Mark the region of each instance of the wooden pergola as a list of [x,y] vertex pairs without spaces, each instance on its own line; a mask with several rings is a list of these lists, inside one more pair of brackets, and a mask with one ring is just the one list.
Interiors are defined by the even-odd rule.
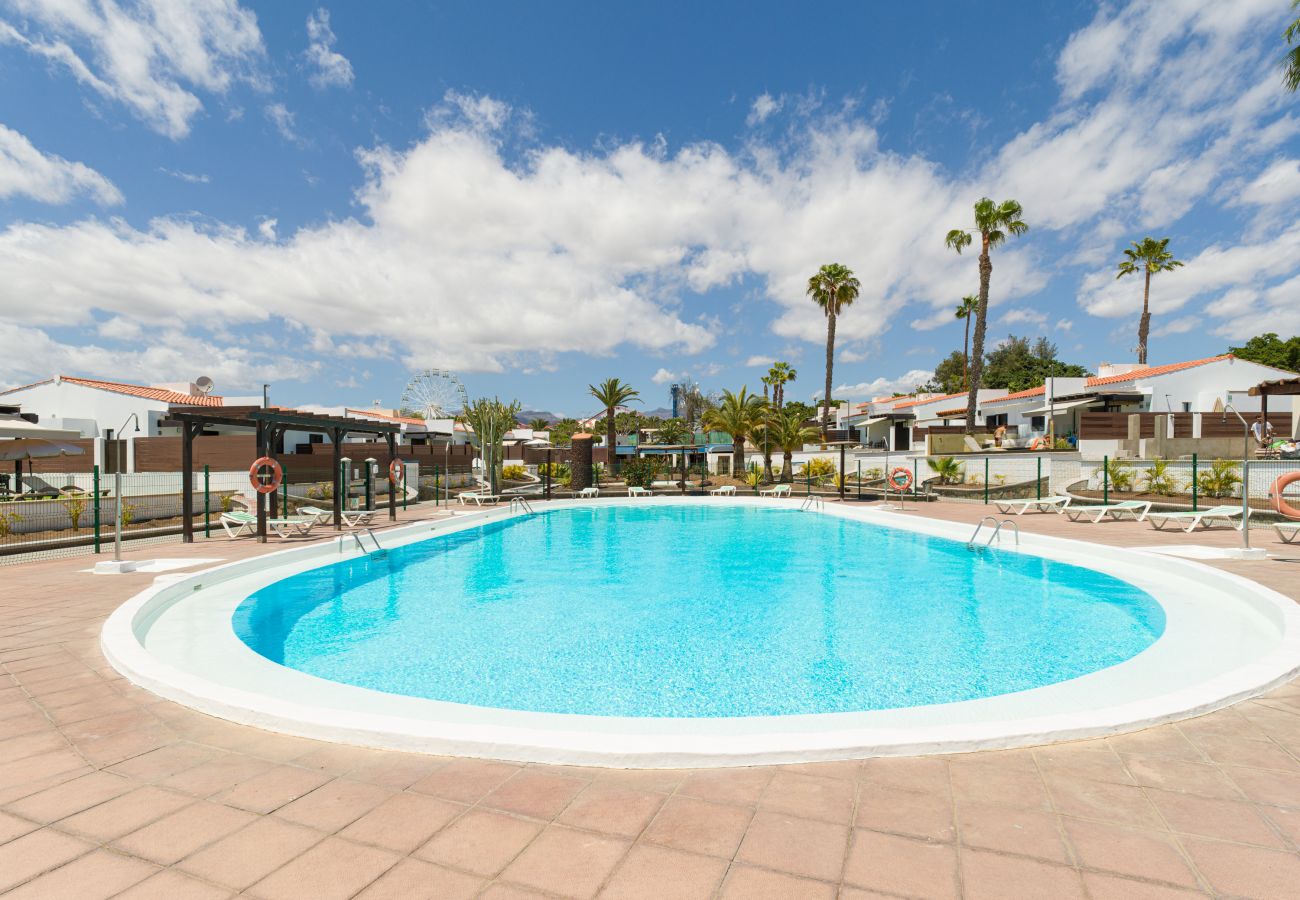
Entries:
[[1261,412],[1266,418],[1268,413],[1268,397],[1273,396],[1295,396],[1300,395],[1300,377],[1263,382],[1249,389],[1248,394],[1252,396],[1257,396],[1261,398]]
[[[342,475],[343,439],[353,433],[384,436],[391,458],[396,459],[396,436],[401,430],[400,423],[379,422],[305,412],[291,409],[252,407],[195,408],[171,411],[169,418],[180,425],[182,433],[182,472],[184,488],[182,494],[183,542],[193,543],[193,441],[208,426],[216,425],[256,429],[257,456],[276,457],[284,433],[291,430],[330,435],[333,449],[333,517],[335,530],[342,530],[342,504],[346,483]],[[268,511],[265,494],[258,492],[257,497],[257,541],[266,543]],[[396,521],[395,485],[389,492],[389,520]],[[278,497],[271,493],[270,518],[277,516]]]

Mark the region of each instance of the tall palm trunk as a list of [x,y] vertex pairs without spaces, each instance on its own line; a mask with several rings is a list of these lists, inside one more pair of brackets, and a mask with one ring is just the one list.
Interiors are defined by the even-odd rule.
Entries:
[[733,477],[742,477],[744,472],[744,446],[745,436],[743,435],[733,435]]
[[826,355],[826,367],[823,424],[823,432],[831,428],[830,412],[834,345],[836,325],[836,316],[834,310],[828,310],[828,321]]
[[791,451],[785,450],[783,453],[783,459],[782,482],[792,482],[793,478],[792,471],[792,461],[793,455]]
[[969,352],[970,332],[970,318],[969,311],[965,317],[965,334],[963,347],[964,369],[963,367],[964,385],[969,390],[970,380],[970,356]]
[[985,236],[979,261],[979,273],[980,277],[979,302],[976,311],[976,322],[970,355],[970,368],[966,417],[966,432],[973,435],[975,428],[977,397],[982,377],[985,335],[987,322],[987,309],[992,267],[987,236]]
[[[772,463],[772,456],[770,446],[770,408],[767,404],[768,398],[768,385],[764,384],[764,398],[765,404],[763,438],[763,479],[769,483],[773,481]],[[780,388],[774,388],[773,393]]]
[[1150,319],[1149,300],[1151,273],[1148,269],[1145,273],[1145,278],[1143,302],[1143,308],[1140,320],[1138,336],[1138,364],[1147,365],[1148,340]]
[[608,449],[608,470],[612,476],[617,473],[615,410],[611,407],[607,409],[607,417],[606,438]]

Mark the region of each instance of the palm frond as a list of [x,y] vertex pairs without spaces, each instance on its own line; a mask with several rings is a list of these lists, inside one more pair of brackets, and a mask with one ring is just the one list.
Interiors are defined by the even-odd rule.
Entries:
[[959,254],[972,243],[972,237],[969,232],[959,229],[954,229],[949,231],[945,239],[945,246],[953,249]]

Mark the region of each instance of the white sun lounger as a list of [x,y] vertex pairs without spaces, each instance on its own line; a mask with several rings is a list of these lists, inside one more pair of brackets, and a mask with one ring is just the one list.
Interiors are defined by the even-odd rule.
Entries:
[[594,486],[590,486],[581,489],[576,496],[580,498],[595,498],[599,496],[599,488]]
[[1020,499],[995,501],[997,508],[1004,514],[1022,515],[1032,508],[1036,509],[1041,512],[1055,512],[1059,514],[1068,508],[1073,498],[1068,496],[1050,496],[1037,499]]
[[762,490],[758,493],[762,496],[781,497],[790,495],[793,487],[789,484],[780,484],[767,489]]
[[637,486],[628,486],[628,498],[643,497],[649,497],[653,496],[653,492],[645,487]]
[[1300,522],[1279,522],[1274,524],[1274,527],[1277,532],[1280,539],[1285,543],[1292,543],[1300,539]]
[[468,505],[471,501],[476,505],[480,506],[485,502],[494,503],[500,500],[500,495],[483,492],[463,492],[457,495],[458,501],[463,505]]
[[1127,500],[1109,504],[1101,504],[1086,506],[1071,506],[1063,509],[1064,514],[1074,521],[1078,521],[1087,516],[1092,523],[1098,523],[1108,516],[1121,520],[1126,515],[1132,515],[1136,521],[1143,521],[1149,513],[1152,503],[1148,501]]
[[[303,516],[273,519],[267,519],[267,526],[283,539],[287,538],[295,534],[307,536],[316,522],[315,516]],[[255,534],[257,526],[257,516],[251,513],[232,512],[222,513],[219,522],[230,538],[235,538],[245,531],[250,535]]]
[[1205,510],[1180,512],[1152,513],[1147,517],[1155,529],[1163,530],[1164,525],[1172,522],[1180,528],[1186,522],[1185,532],[1190,533],[1200,524],[1208,528],[1214,520],[1240,531],[1241,523],[1237,520],[1243,513],[1241,506],[1229,505],[1220,505]]
[[718,496],[733,495],[736,493],[736,487],[733,485],[722,485],[708,492],[712,495],[720,495]]
[[[352,510],[342,509],[341,514],[341,520],[344,525],[351,527],[370,524],[374,512],[366,510]],[[330,525],[334,519],[332,510],[303,506],[298,509],[299,514],[313,517],[317,525]]]

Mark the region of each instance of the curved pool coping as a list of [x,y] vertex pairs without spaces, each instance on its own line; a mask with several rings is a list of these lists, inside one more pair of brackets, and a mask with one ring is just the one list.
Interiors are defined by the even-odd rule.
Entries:
[[[130,681],[166,698],[230,721],[304,737],[384,749],[534,762],[619,767],[700,767],[767,764],[1000,749],[1123,733],[1202,714],[1266,692],[1300,674],[1300,604],[1248,579],[1185,559],[1027,532],[1018,547],[1003,549],[1065,561],[1112,574],[1147,590],[1167,611],[1166,633],[1145,650],[1122,663],[1069,681],[1011,694],[954,703],[868,712],[709,719],[611,717],[514,711],[395,695],[321,679],[271,662],[248,648],[234,633],[229,617],[237,603],[258,586],[356,554],[346,536],[338,540],[292,548],[183,575],[164,575],[108,616],[100,640],[108,661]],[[831,503],[819,513],[966,541],[971,525]],[[1209,664],[1216,647],[1237,637],[1224,623],[1239,623],[1243,643],[1256,628],[1278,638],[1257,658],[1250,647],[1237,648],[1248,660],[1188,684],[1178,669]],[[524,514],[495,509],[384,531],[384,545],[392,547]],[[790,508],[795,500],[701,497],[553,502],[548,508],[605,506],[622,503],[739,504]],[[163,648],[185,664],[161,659],[144,646],[151,629],[173,616],[184,640]],[[1156,693],[1132,696],[1141,685]]]

